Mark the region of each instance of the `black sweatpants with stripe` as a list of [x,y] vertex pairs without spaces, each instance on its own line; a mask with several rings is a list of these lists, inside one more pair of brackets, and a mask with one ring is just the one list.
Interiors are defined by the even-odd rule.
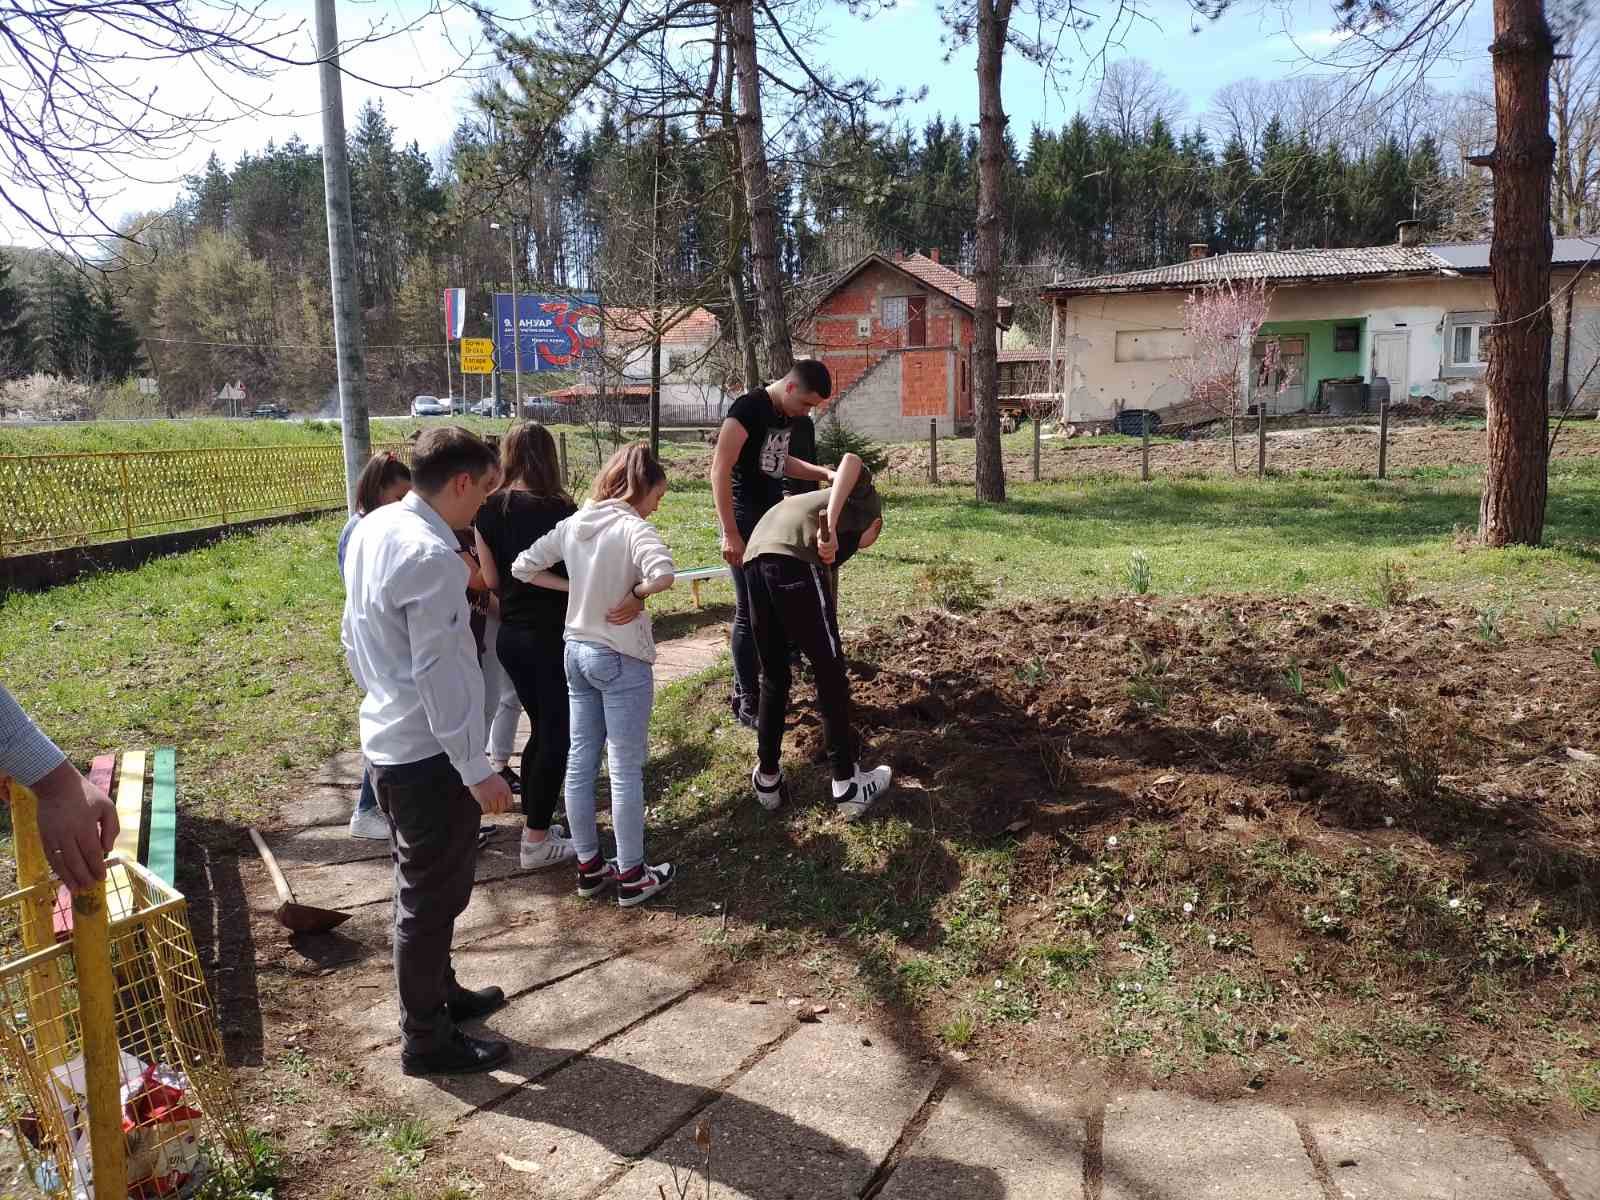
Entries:
[[757,726],[759,763],[763,773],[774,774],[779,768],[791,684],[790,647],[798,649],[812,665],[826,746],[834,780],[853,778],[857,751],[849,717],[849,689],[837,620],[836,604],[828,569],[783,555],[763,555],[745,565],[753,630],[761,665],[761,679]]

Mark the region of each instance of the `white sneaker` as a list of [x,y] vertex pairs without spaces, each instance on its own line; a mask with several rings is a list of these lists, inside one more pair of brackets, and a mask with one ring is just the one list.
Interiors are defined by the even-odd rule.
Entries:
[[759,766],[752,770],[751,782],[757,800],[766,811],[774,811],[791,798],[786,778],[780,770],[777,781],[769,787],[763,785],[760,779],[760,770]]
[[349,827],[349,833],[352,838],[387,841],[390,836],[389,824],[381,809],[374,807],[358,811],[352,814]]
[[886,764],[864,773],[858,764],[854,776],[842,793],[838,789],[838,784],[834,784],[834,798],[839,815],[845,822],[854,822],[864,816],[890,787],[892,779],[892,769]]
[[530,843],[523,837],[519,837],[520,850],[519,861],[521,869],[530,871],[549,868],[575,859],[575,847],[560,826],[552,825],[546,838],[542,842]]

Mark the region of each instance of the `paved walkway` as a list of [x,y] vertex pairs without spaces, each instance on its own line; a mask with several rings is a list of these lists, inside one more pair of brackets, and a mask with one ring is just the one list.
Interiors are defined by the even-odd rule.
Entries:
[[[665,913],[608,926],[599,919],[576,931],[559,917],[569,879],[517,874],[511,830],[481,856],[476,893],[458,926],[456,962],[465,980],[505,986],[511,1002],[485,1026],[514,1047],[507,1065],[490,1075],[434,1081],[400,1075],[388,948],[390,877],[386,852],[343,835],[360,762],[347,754],[328,763],[319,789],[274,839],[303,901],[354,912],[340,934],[353,953],[337,969],[348,1001],[335,1012],[376,1088],[445,1125],[488,1195],[575,1200],[631,1200],[680,1195],[672,1177],[704,1166],[701,1136],[709,1138],[714,1197],[754,1200],[1079,1200],[1600,1200],[1600,1131],[1522,1138],[1352,1109],[1297,1111],[1250,1100],[1213,1104],[1165,1092],[1092,1095],[1077,1081],[1018,1081],[910,1050],[850,1020],[779,999],[743,1003],[713,995],[704,950]],[[721,649],[720,631],[664,653],[661,681],[709,666]]]

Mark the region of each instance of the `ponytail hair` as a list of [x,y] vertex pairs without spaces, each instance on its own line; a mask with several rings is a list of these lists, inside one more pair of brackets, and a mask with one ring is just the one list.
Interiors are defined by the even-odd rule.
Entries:
[[373,455],[358,477],[356,492],[356,506],[358,514],[367,515],[382,505],[382,495],[398,482],[411,482],[412,476],[408,465],[391,451]]
[[563,484],[555,438],[545,426],[536,422],[517,422],[500,442],[503,487],[519,481],[533,496],[549,499],[558,499],[571,503],[571,498]]
[[619,498],[634,505],[644,498],[652,489],[666,482],[666,472],[646,442],[636,442],[618,449],[601,469],[595,478],[591,495],[595,503]]

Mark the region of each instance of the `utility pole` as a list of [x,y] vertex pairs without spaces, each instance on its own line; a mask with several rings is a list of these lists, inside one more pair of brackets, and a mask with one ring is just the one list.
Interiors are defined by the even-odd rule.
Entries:
[[355,257],[348,158],[342,103],[342,84],[339,63],[335,0],[316,0],[315,7],[322,112],[324,177],[339,398],[348,512],[355,514],[357,481],[371,455],[370,425],[367,399],[364,328],[355,272]]
[[651,278],[651,391],[649,403],[649,441],[652,453],[658,455],[660,446],[660,416],[662,373],[661,352],[662,346],[661,247],[660,176],[664,137],[665,117],[658,117],[654,161],[654,185],[652,215]]

